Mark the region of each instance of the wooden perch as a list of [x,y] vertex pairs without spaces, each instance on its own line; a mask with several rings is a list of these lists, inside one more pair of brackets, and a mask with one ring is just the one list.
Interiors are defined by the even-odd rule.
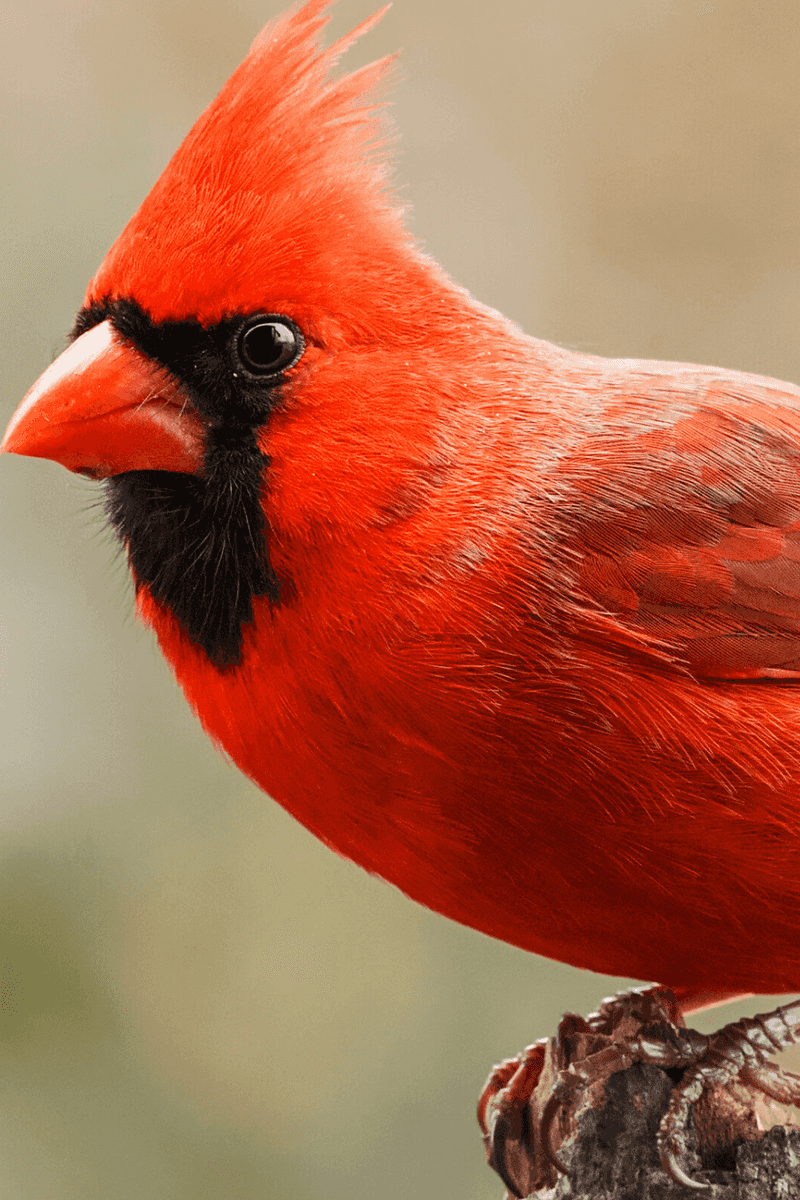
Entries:
[[[636,1064],[611,1076],[605,1084],[605,1102],[595,1107],[587,1096],[574,1115],[575,1133],[564,1140],[559,1153],[571,1175],[558,1177],[554,1188],[537,1193],[551,1200],[569,1197],[575,1200],[686,1200],[693,1192],[664,1174],[658,1157],[656,1134],[674,1085],[668,1073],[652,1065]],[[786,1119],[786,1112],[757,1093],[736,1086],[736,1091],[719,1089],[706,1093],[697,1105],[687,1129],[684,1167],[698,1181],[710,1185],[708,1190],[696,1193],[708,1200],[796,1200],[800,1197],[800,1129],[775,1123]]]
[[[555,1036],[536,1043],[519,1057],[496,1067],[484,1090],[480,1119],[485,1131],[490,1162],[516,1196],[576,1200],[686,1200],[694,1193],[708,1200],[800,1200],[800,1130],[793,1122],[793,1109],[781,1106],[753,1085],[763,1081],[764,1072],[737,1071],[737,1063],[757,1061],[737,1054],[737,1046],[757,1046],[763,1019],[745,1020],[707,1038],[685,1028],[672,993],[660,988],[643,988],[608,999],[588,1019],[566,1013]],[[662,1120],[686,1071],[710,1046],[726,1069],[710,1073],[696,1103],[687,1094],[662,1127]],[[701,1191],[678,1182],[664,1171],[658,1146],[659,1130],[676,1174],[684,1173]],[[783,1097],[796,1095],[797,1076],[783,1075],[786,1086]],[[769,1064],[769,1053],[761,1048],[758,1061]],[[776,1075],[768,1072],[767,1082],[775,1089]],[[567,1173],[557,1170],[556,1158]]]
[[[517,1181],[526,1169],[532,1182],[540,1186],[528,1193],[540,1200],[686,1200],[695,1193],[663,1173],[655,1137],[675,1083],[668,1072],[652,1065],[638,1063],[609,1077],[600,1091],[585,1094],[569,1121],[572,1128],[559,1148],[560,1157],[570,1175],[560,1175],[540,1152],[516,1161]],[[688,1123],[683,1167],[699,1182],[710,1186],[697,1194],[707,1200],[800,1200],[800,1128],[780,1124],[788,1118],[785,1110],[737,1084],[736,1089],[715,1089],[704,1094]]]

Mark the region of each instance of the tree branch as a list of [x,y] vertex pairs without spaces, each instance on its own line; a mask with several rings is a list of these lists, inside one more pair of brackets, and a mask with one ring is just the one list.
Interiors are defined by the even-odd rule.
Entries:
[[[588,1094],[574,1114],[575,1133],[564,1141],[559,1152],[571,1175],[558,1177],[555,1187],[535,1194],[558,1200],[687,1200],[691,1190],[669,1178],[661,1168],[655,1137],[674,1085],[668,1073],[653,1065],[637,1064],[610,1077],[605,1084],[605,1102],[594,1107]],[[774,1124],[786,1118],[786,1112],[757,1093],[738,1086],[734,1089],[714,1089],[705,1094],[690,1117],[682,1166],[694,1178],[711,1186],[699,1194],[706,1200],[797,1200],[800,1196],[800,1129]]]

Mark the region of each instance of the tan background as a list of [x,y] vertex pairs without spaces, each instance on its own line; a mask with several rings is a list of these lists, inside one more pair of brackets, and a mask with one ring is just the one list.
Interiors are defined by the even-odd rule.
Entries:
[[[130,590],[97,510],[97,488],[51,464],[10,458],[1,462],[2,761],[0,767],[0,1190],[5,1200],[232,1200],[365,1200],[422,1197],[499,1200],[501,1187],[485,1168],[472,1110],[490,1062],[551,1029],[564,1008],[587,1010],[619,982],[536,959],[433,916],[324,849],[213,753],[146,635],[132,621]],[[399,169],[419,237],[454,276],[538,335],[596,353],[705,361],[800,380],[798,21],[796,0],[483,0],[398,0],[378,29],[349,56],[353,66],[401,46],[404,76],[394,107],[402,138]],[[62,344],[89,276],[190,125],[279,5],[272,0],[10,0],[4,6],[3,101],[7,202],[3,228],[3,418]],[[337,35],[370,13],[373,0],[340,0],[331,25]]]

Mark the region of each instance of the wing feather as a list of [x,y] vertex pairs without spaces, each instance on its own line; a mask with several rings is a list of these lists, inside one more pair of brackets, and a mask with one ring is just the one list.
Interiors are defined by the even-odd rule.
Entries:
[[[659,648],[699,678],[727,680],[790,680],[800,678],[800,393],[788,385],[773,388],[764,380],[726,372],[709,388],[706,372],[698,370],[694,396],[684,376],[679,394],[651,386],[652,405],[648,410],[639,393],[626,404],[614,389],[614,404],[595,437],[559,463],[559,472],[570,484],[558,493],[566,563],[578,564],[574,587],[582,602],[614,619],[605,628],[618,628],[621,641],[632,634]],[[758,387],[735,387],[736,380],[756,380]]]

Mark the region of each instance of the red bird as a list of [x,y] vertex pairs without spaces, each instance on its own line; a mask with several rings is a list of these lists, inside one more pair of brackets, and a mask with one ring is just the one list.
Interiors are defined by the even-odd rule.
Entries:
[[246,58],[192,130],[91,281],[68,348],[45,372],[12,419],[2,449],[51,459],[104,482],[108,516],[128,554],[138,605],[208,734],[249,776],[330,846],[441,914],[533,952],[600,972],[656,980],[673,987],[687,1010],[706,997],[800,989],[800,834],[800,390],[791,384],[721,368],[585,356],[536,339],[471,297],[414,244],[388,186],[384,128],[373,95],[390,59],[329,83],[327,71],[374,18],[326,51],[317,44],[327,0],[314,0],[264,29]]

